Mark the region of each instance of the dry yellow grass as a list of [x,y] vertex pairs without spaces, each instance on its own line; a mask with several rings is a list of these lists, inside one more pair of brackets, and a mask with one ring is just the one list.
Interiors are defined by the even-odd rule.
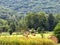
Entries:
[[0,45],[55,45],[55,44],[52,40],[45,38],[41,38],[41,36],[40,35],[34,36],[28,35],[30,36],[26,37],[21,35],[16,36],[18,35],[12,36],[14,35],[10,36],[1,36],[0,39]]

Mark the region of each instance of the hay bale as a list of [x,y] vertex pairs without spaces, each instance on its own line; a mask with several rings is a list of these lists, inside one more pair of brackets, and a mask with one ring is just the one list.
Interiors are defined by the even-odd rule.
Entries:
[[57,45],[58,41],[57,37],[56,37],[52,35],[51,34],[48,38],[55,42]]

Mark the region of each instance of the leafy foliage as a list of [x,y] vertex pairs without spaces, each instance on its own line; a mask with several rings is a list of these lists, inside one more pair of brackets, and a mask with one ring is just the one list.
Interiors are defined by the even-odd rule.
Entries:
[[6,31],[10,28],[9,27],[7,20],[0,19],[0,30],[2,31]]
[[54,14],[49,14],[48,21],[49,25],[49,29],[50,31],[54,29],[56,22],[55,24],[55,19],[53,15]]
[[26,19],[27,22],[26,22],[28,26],[28,28],[32,29],[31,28],[37,29],[39,26],[42,30],[42,28],[45,28],[46,24],[45,26],[46,22],[46,18],[44,13],[36,14],[38,13],[29,13],[31,14],[27,14]]
[[54,31],[55,36],[58,38],[58,39],[60,43],[60,21],[55,28]]
[[[4,8],[2,5],[0,8],[1,9],[0,12],[0,19],[1,19],[0,21],[1,25],[5,25],[4,26],[0,26],[1,27],[0,30],[3,29],[2,31],[6,31],[6,33],[9,29],[13,31],[13,32],[18,31],[18,32],[23,31],[24,31],[34,28],[34,30],[37,30],[38,27],[40,27],[39,31],[41,31],[43,28],[45,32],[46,29],[48,31],[53,30],[56,25],[58,22],[57,23],[55,22],[56,18],[53,14],[51,15],[47,14],[44,12],[37,12],[39,13],[31,12],[27,13],[26,16],[16,12],[17,11],[12,10],[8,8]],[[57,20],[58,20],[58,19],[57,18]],[[51,22],[51,23],[50,24],[50,22]]]

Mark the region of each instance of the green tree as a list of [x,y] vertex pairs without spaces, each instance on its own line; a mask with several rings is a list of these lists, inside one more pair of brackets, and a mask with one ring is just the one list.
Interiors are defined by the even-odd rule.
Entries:
[[56,14],[56,22],[58,23],[60,20],[60,13]]
[[26,17],[25,16],[26,23],[28,27],[28,28],[32,29],[30,28],[35,28],[33,27],[35,22],[34,23],[35,16],[34,18],[35,14],[33,13],[28,13]]
[[38,33],[42,32],[41,31],[40,27],[38,27],[37,30]]
[[8,23],[10,27],[10,30],[12,30],[12,32],[15,32],[18,25],[18,20],[17,20],[15,15],[11,15],[11,17],[12,18],[8,19]]
[[39,13],[28,13],[26,17],[25,16],[26,20],[26,21],[28,28],[32,29],[31,28],[37,29],[39,26],[41,30],[41,28],[46,28],[46,20],[45,13],[41,12]]
[[55,19],[53,15],[53,14],[50,13],[48,17],[48,21],[49,27],[49,31],[52,31],[54,29],[55,25]]
[[39,24],[38,24],[40,28],[40,30],[45,29],[43,30],[47,30],[47,25],[48,27],[47,22],[47,18],[45,13],[44,12],[40,12],[38,13],[39,17]]
[[10,28],[14,33],[16,31],[16,27],[15,22],[11,22],[10,24]]
[[20,31],[24,31],[28,30],[28,27],[27,27],[25,19],[21,19],[18,23],[18,25],[17,30]]
[[60,21],[56,26],[54,30],[54,34],[58,39],[60,43]]
[[5,32],[8,31],[9,27],[7,20],[1,19],[0,20],[0,30],[5,31]]

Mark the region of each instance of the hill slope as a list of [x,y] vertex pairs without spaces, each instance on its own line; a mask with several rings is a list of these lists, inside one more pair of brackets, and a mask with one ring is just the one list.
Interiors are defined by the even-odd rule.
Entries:
[[10,9],[0,5],[0,18],[5,19],[9,19],[10,17],[10,20],[13,15],[15,16],[20,15],[15,11]]
[[24,14],[31,11],[34,12],[45,11],[47,13],[55,13],[60,12],[60,0],[0,0],[0,5],[2,5],[9,8],[14,10],[20,13]]

